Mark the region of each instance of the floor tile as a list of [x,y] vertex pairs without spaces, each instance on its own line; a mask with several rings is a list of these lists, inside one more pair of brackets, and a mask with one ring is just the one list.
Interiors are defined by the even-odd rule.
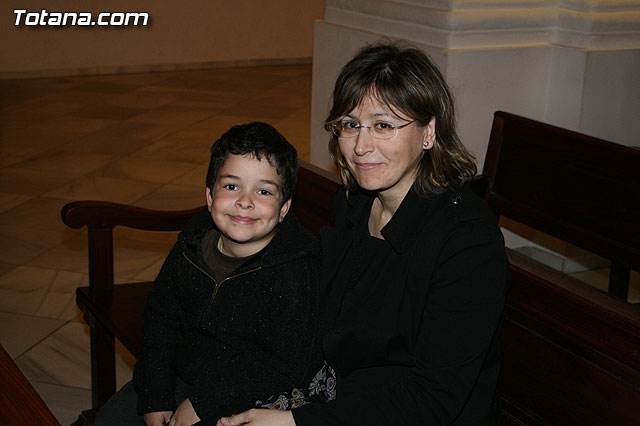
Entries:
[[20,167],[9,167],[0,169],[0,191],[7,193],[26,195],[30,196],[39,195],[62,185],[73,179],[76,173],[67,174],[64,168],[58,171],[48,171],[36,170]]
[[165,259],[161,259],[140,272],[132,278],[141,281],[146,282],[150,282],[155,280],[158,275],[163,264]]
[[[15,360],[18,366],[26,377],[32,382],[60,385],[83,389],[91,389],[90,369],[89,333],[87,325],[74,322],[69,322],[35,346]],[[119,356],[116,359],[116,369],[118,376],[124,378],[131,377],[131,366]]]
[[161,210],[178,210],[194,208],[205,204],[205,198],[203,186],[191,186],[183,185],[169,184],[163,186],[156,191],[135,202],[135,206]]
[[20,227],[29,229],[48,230],[67,232],[72,232],[62,221],[60,217],[60,213],[63,206],[69,202],[68,200],[44,197],[35,197],[1,214],[0,215],[0,226]]
[[106,137],[112,137],[121,139],[123,141],[130,139],[141,139],[150,142],[158,140],[171,134],[181,129],[181,127],[164,123],[155,123],[135,122],[130,120],[115,123],[100,130],[100,134]]
[[58,269],[70,271],[75,271],[83,273],[88,273],[88,240],[87,233],[82,230],[78,231],[74,230],[76,234],[65,240],[60,244],[29,261],[26,265],[50,269]]
[[22,103],[16,110],[31,114],[35,113],[52,116],[52,123],[54,118],[59,119],[73,111],[83,107],[89,107],[96,104],[95,95],[89,92],[73,90],[68,90],[60,92],[50,93],[44,95]]
[[[114,273],[129,277],[134,276],[167,254],[170,247],[162,246],[150,246],[141,242],[116,240],[114,244]],[[83,274],[88,274],[88,262],[85,236],[71,239],[63,244],[29,261],[25,266],[49,269],[57,269],[67,271],[76,271]],[[78,247],[81,243],[83,247]]]
[[48,124],[47,127],[49,132],[53,134],[58,133],[68,133],[79,136],[85,135],[102,129],[117,122],[115,119],[89,118],[74,116],[71,114],[55,120],[55,125]]
[[[27,127],[17,129],[7,128],[1,128],[0,138],[2,142],[2,149],[9,152],[24,151],[29,154],[26,158],[31,158],[34,152],[43,153],[47,153],[59,148],[60,146],[79,135],[65,130],[53,131],[47,127],[46,123],[52,120],[46,120],[41,122],[35,121],[31,121]],[[32,120],[38,120],[38,117],[33,117]]]
[[16,314],[7,312],[0,312],[0,342],[12,359],[21,355],[33,346],[54,332],[65,324],[62,320],[25,315]]
[[14,207],[31,198],[31,196],[8,193],[0,192],[0,213],[7,211]]
[[211,146],[219,135],[212,136],[208,135],[204,136],[200,135],[186,136],[180,136],[172,135],[148,145],[132,154],[133,157],[161,160],[169,160],[193,163],[204,163],[209,161]]
[[159,95],[153,96],[148,93],[144,93],[137,91],[132,91],[130,92],[116,95],[109,100],[109,104],[116,106],[127,107],[143,108],[147,109],[151,108],[155,108],[169,104],[177,100],[179,95],[172,96],[168,95]]
[[73,79],[79,87],[93,87],[97,86],[102,87],[111,83],[114,83],[118,85],[125,85],[130,89],[134,89],[146,86],[165,79],[167,73],[159,72],[151,72],[147,73],[119,74],[109,74],[101,75],[85,76]]
[[168,183],[180,176],[186,173],[194,167],[193,163],[174,161],[168,161],[128,156],[119,160],[115,161],[100,169],[92,173],[92,175],[137,181],[142,181],[158,183]]
[[159,188],[160,184],[127,179],[116,179],[111,177],[93,176],[83,176],[44,194],[45,197],[64,199],[71,201],[86,200],[101,200],[119,203],[130,204]]
[[62,426],[70,425],[77,420],[82,411],[91,408],[91,390],[78,388],[31,381],[32,386],[41,397],[54,416]]
[[168,253],[168,251],[160,253],[155,251],[131,249],[129,248],[123,248],[121,249],[117,249],[114,255],[114,274],[130,277],[134,277],[157,262],[164,259]]
[[89,354],[89,336],[84,332],[82,324],[69,323],[16,359],[16,363],[24,375],[32,382],[37,382],[68,386],[85,389],[91,389]]
[[92,118],[116,120],[125,120],[136,116],[145,112],[145,109],[139,108],[134,108],[123,106],[110,105],[107,103],[79,109],[71,112],[72,115],[77,118]]
[[245,116],[246,117],[221,114],[206,119],[194,124],[187,129],[183,129],[175,133],[173,136],[186,139],[197,138],[205,139],[210,141],[209,147],[225,132],[235,125],[246,123],[257,120],[253,117]]
[[131,122],[138,122],[154,124],[167,124],[184,128],[213,115],[217,113],[217,111],[211,110],[192,110],[180,108],[173,109],[170,107],[163,107],[147,111],[134,117],[129,120]]
[[10,226],[0,226],[0,250],[3,254],[3,261],[9,263],[20,265],[26,263],[41,254],[61,244],[67,239],[71,238],[80,231],[71,231],[67,232],[33,229]]
[[62,171],[66,176],[73,175],[78,176],[99,168],[110,162],[114,158],[110,155],[87,153],[77,153],[65,151],[57,151],[57,152],[40,155],[32,159],[16,164],[15,167],[26,169],[48,172]]
[[88,281],[87,275],[83,273],[29,266],[20,266],[0,277],[0,311],[35,316],[68,320],[76,314],[75,308],[75,290],[78,286],[83,285]]
[[206,177],[208,169],[208,163],[196,167],[184,174],[174,180],[173,183],[183,185],[197,186],[201,186],[203,190],[206,185]]
[[102,130],[97,132],[73,139],[60,148],[68,152],[81,153],[106,154],[118,158],[125,156],[142,149],[153,143],[152,141],[128,136],[124,137],[120,136],[113,136],[107,135]]
[[8,167],[34,158],[49,150],[51,147],[32,147],[20,146],[20,142],[13,144],[0,144],[0,167]]
[[1,277],[11,271],[17,267],[17,266],[13,264],[9,264],[4,262],[0,262],[0,277]]

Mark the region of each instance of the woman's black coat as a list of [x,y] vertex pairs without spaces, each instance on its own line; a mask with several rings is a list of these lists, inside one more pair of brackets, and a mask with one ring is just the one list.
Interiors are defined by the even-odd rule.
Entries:
[[360,284],[358,298],[344,296],[354,284],[354,252],[357,248],[358,232],[365,232],[373,197],[358,195],[349,205],[343,191],[336,195],[332,209],[334,227],[322,231],[323,255],[324,310],[321,317],[325,358],[337,373],[337,399],[325,405],[308,405],[293,411],[297,426],[325,425],[498,425],[499,407],[496,386],[499,370],[499,338],[508,279],[508,268],[503,239],[494,217],[482,201],[467,189],[458,189],[427,200],[411,189],[389,223],[382,229],[389,255],[367,266],[376,278]]

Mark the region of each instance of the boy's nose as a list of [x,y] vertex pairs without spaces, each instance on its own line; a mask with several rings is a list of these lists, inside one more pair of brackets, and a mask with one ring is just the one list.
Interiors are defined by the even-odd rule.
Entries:
[[237,199],[236,204],[239,208],[246,209],[254,208],[253,207],[253,202],[251,198],[248,194],[243,194]]

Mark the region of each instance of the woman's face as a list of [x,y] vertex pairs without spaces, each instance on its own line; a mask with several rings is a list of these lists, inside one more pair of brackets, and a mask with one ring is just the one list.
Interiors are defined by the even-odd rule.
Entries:
[[[421,127],[415,122],[401,129],[397,129],[396,135],[390,139],[382,140],[374,138],[365,128],[360,129],[360,133],[355,137],[338,139],[340,150],[352,174],[362,188],[384,194],[402,197],[408,192],[414,181],[419,162],[424,150],[432,148],[435,138],[435,118],[427,126]],[[368,96],[353,110],[342,119],[366,126],[371,126],[375,123],[383,122],[398,126],[411,122],[411,118],[397,115],[385,105]]]

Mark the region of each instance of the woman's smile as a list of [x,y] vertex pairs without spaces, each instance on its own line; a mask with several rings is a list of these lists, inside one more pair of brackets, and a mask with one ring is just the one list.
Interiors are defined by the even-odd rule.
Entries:
[[356,162],[355,164],[357,169],[363,172],[372,171],[376,169],[380,166],[382,165],[382,163],[368,162]]

